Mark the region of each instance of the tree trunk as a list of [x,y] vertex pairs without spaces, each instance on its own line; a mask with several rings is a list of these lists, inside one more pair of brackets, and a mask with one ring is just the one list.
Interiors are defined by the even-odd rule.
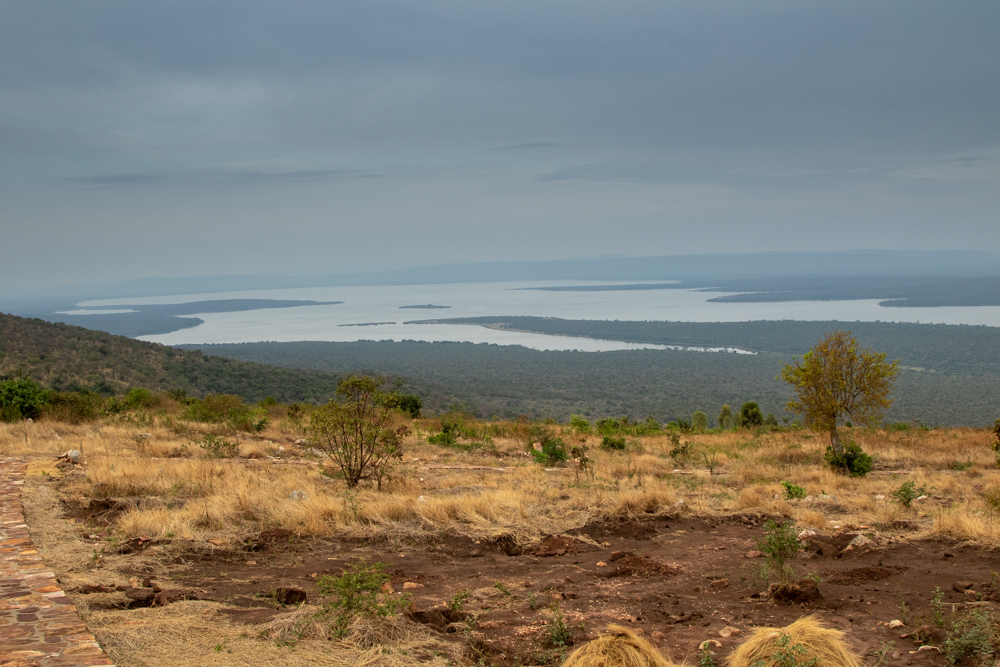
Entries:
[[831,436],[831,445],[833,450],[835,454],[839,456],[844,454],[844,449],[841,443],[841,441],[835,424],[831,431],[830,438]]

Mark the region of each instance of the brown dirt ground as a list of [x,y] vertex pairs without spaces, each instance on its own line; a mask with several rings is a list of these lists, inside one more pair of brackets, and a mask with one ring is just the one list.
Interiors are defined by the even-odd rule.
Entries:
[[[759,574],[765,559],[752,556],[766,516],[742,515],[721,519],[655,517],[595,524],[523,548],[510,539],[477,542],[465,536],[442,534],[419,543],[302,539],[285,530],[247,536],[241,544],[182,549],[176,540],[132,540],[120,548],[130,555],[123,573],[164,590],[163,600],[191,598],[225,603],[231,620],[252,625],[267,621],[284,609],[269,594],[279,587],[304,589],[311,602],[322,602],[316,588],[317,576],[338,573],[359,559],[387,563],[395,593],[412,595],[411,618],[441,632],[444,640],[468,644],[470,657],[500,666],[558,664],[561,656],[612,621],[634,629],[675,660],[697,663],[700,642],[717,639],[716,659],[719,663],[756,626],[783,626],[808,613],[818,613],[829,625],[846,631],[849,641],[870,665],[883,642],[895,641],[886,665],[944,665],[944,658],[935,650],[917,651],[921,644],[908,634],[931,617],[930,600],[939,588],[949,613],[973,605],[992,605],[1000,596],[991,585],[1000,560],[993,550],[942,542],[908,540],[906,523],[879,533],[865,526],[813,538],[808,551],[791,561],[798,577],[818,579],[819,600],[781,604],[763,594],[768,585]],[[569,648],[551,645],[552,603],[557,603],[573,636]],[[99,533],[109,514],[97,506],[93,510],[68,508],[67,517]],[[858,532],[876,537],[871,546],[841,551]],[[468,592],[459,615],[446,610],[459,591]],[[889,630],[889,621],[905,619],[905,627]],[[727,638],[719,634],[728,625],[740,630]],[[83,588],[68,592],[85,597],[94,592]]]

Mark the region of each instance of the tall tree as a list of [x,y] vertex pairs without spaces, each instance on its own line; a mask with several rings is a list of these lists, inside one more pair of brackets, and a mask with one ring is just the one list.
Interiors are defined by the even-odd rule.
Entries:
[[892,403],[890,396],[898,371],[899,361],[886,362],[886,353],[877,353],[869,348],[861,349],[849,331],[831,332],[800,359],[793,359],[793,364],[784,364],[779,378],[789,383],[795,391],[795,397],[786,405],[789,410],[803,415],[806,424],[817,430],[829,432],[834,453],[841,456],[844,452],[837,426],[849,418],[851,422],[868,426],[876,426]]

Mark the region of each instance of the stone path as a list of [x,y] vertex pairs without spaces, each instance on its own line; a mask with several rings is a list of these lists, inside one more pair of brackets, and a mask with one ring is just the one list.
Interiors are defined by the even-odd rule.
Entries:
[[29,535],[24,519],[21,496],[28,460],[23,458],[0,458],[0,667],[78,667],[105,666],[113,664],[87,629],[68,598],[57,583],[53,572],[47,569]]

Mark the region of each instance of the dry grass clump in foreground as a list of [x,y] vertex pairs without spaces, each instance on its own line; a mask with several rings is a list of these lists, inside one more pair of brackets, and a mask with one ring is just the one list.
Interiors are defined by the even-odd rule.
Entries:
[[608,632],[572,652],[563,664],[563,667],[676,667],[673,663],[663,658],[660,654],[649,642],[623,627],[616,625],[608,625]]
[[117,663],[133,665],[169,665],[173,667],[202,667],[239,665],[249,667],[269,667],[275,665],[290,667],[320,666],[339,667],[404,667],[418,663],[435,667],[454,664],[462,650],[454,645],[437,640],[421,626],[379,619],[350,628],[346,637],[337,641],[298,632],[319,608],[312,606],[303,606],[285,613],[268,624],[253,627],[234,623],[223,613],[225,606],[212,602],[186,601],[159,608],[148,608],[125,611],[91,611],[86,620],[90,629]]
[[861,662],[844,641],[842,632],[826,627],[814,616],[806,616],[783,628],[762,627],[755,629],[748,639],[729,655],[726,662],[729,667],[781,667],[789,665],[816,665],[824,667],[861,667]]

